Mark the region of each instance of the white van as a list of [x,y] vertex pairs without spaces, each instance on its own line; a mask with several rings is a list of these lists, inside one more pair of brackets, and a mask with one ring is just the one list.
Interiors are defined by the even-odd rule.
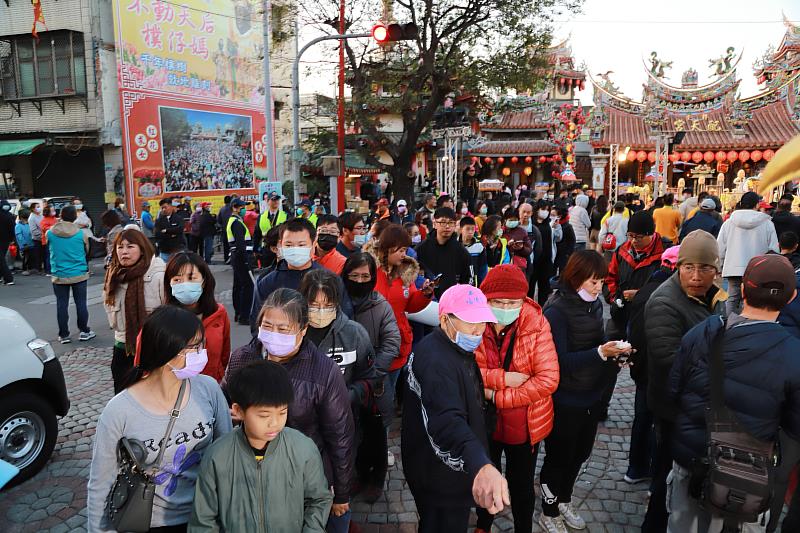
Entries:
[[13,486],[35,475],[48,461],[53,451],[58,433],[58,416],[66,416],[70,406],[62,367],[50,343],[37,337],[35,331],[21,315],[12,309],[0,306],[0,330],[3,336],[3,348],[0,352],[0,459],[17,467],[21,472],[5,486]]

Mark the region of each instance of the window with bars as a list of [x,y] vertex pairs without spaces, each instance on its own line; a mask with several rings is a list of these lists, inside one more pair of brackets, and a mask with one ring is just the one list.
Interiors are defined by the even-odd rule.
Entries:
[[63,30],[39,33],[39,41],[28,34],[0,38],[0,99],[8,101],[86,94],[86,66],[83,33]]

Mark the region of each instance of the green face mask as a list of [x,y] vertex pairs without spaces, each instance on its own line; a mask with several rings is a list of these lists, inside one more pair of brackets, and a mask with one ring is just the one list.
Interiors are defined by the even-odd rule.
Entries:
[[501,325],[507,326],[514,322],[519,316],[521,311],[521,307],[517,308],[510,309],[506,309],[494,307],[490,307],[493,313]]

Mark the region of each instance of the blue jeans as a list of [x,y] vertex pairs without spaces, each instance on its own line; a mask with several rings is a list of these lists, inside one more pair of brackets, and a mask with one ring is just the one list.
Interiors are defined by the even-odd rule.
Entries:
[[326,527],[327,533],[348,533],[351,517],[351,512],[349,510],[341,516],[337,517],[332,514],[329,517]]
[[88,319],[87,294],[87,281],[83,281],[75,284],[53,284],[53,289],[57,300],[56,304],[57,308],[57,318],[59,330],[59,337],[64,338],[70,336],[69,327],[69,316],[68,311],[70,288],[77,310],[77,321],[78,329],[82,332],[89,332]]
[[206,263],[210,263],[214,250],[214,236],[213,235],[203,238],[203,251],[204,259]]

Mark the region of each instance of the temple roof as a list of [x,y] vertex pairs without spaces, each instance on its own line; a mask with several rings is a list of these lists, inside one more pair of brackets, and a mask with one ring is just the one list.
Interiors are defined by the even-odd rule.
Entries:
[[543,110],[539,108],[532,108],[515,111],[508,111],[504,112],[497,123],[490,123],[483,126],[481,131],[488,132],[507,130],[521,131],[530,130],[547,130],[549,122],[546,119]]
[[497,140],[495,141],[488,141],[470,150],[471,155],[480,156],[530,156],[551,155],[558,152],[556,145],[551,142],[544,140]]

